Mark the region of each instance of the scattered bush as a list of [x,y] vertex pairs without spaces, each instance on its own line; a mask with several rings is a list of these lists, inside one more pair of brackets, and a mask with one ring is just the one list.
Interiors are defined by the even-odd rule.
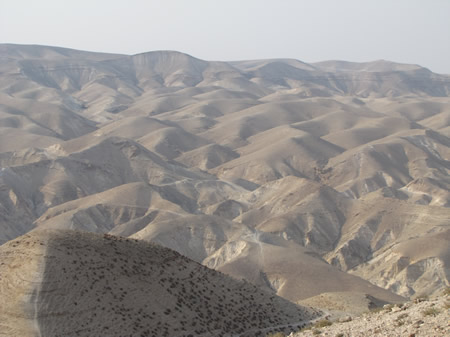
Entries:
[[401,320],[396,320],[394,324],[394,326],[398,327],[403,326],[405,322]]
[[386,305],[383,307],[377,307],[370,309],[370,312],[373,313],[378,313],[383,311],[384,310],[388,311],[389,312],[392,310],[393,306],[394,305],[389,304],[390,305]]
[[425,301],[428,301],[429,298],[427,294],[421,294],[417,296],[416,297],[414,301],[417,303]]
[[275,333],[271,333],[266,335],[266,337],[285,337],[285,335],[281,332],[277,332]]
[[435,308],[429,308],[427,309],[422,312],[424,316],[435,316],[441,312],[437,309]]
[[316,328],[320,328],[325,327],[332,325],[332,321],[331,323],[330,321],[326,319],[323,319],[319,321],[314,324],[315,329]]

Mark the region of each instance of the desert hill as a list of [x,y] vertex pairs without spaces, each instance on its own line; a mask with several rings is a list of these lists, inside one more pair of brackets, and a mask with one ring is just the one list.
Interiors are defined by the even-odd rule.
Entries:
[[18,238],[0,248],[1,264],[0,290],[2,299],[0,314],[0,335],[42,336],[108,336],[112,335],[151,336],[236,336],[255,336],[289,326],[300,326],[319,315],[316,311],[295,305],[267,291],[258,288],[246,282],[238,281],[207,268],[169,249],[156,245],[119,237],[67,231],[38,231]]
[[[133,55],[104,54],[41,46],[0,45],[0,243],[4,243],[37,228],[71,229],[114,234],[157,242],[208,266],[268,288],[295,302],[324,293],[335,299],[358,283],[358,293],[391,302],[400,299],[374,285],[407,297],[437,293],[449,284],[449,276],[450,172],[449,76],[434,73],[418,65],[405,65],[382,60],[364,63],[333,61],[310,64],[290,59],[211,62],[178,52],[157,51]],[[271,258],[261,260],[261,249]],[[298,273],[309,266],[312,272]],[[329,283],[324,278],[340,280]]]

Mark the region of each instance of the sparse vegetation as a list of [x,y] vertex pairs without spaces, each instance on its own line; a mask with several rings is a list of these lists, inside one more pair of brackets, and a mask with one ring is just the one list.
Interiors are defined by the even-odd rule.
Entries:
[[[88,317],[81,317],[67,322],[65,329],[80,328],[89,333],[98,318],[107,314],[112,323],[106,327],[101,326],[103,330],[129,331],[138,336],[167,336],[189,334],[200,335],[214,331],[214,336],[240,334],[246,331],[255,331],[256,335],[263,337],[268,328],[276,326],[286,326],[286,330],[295,328],[288,323],[311,318],[315,316],[306,316],[303,310],[246,282],[238,282],[230,277],[202,266],[168,249],[109,235],[105,236],[77,232],[71,234],[70,238],[63,236],[54,242],[47,255],[52,264],[52,270],[60,270],[64,276],[57,281],[69,283],[75,292],[68,290],[66,285],[60,288],[65,290],[64,295],[70,297],[75,294],[72,303],[78,310],[76,315],[86,315],[84,309],[87,302],[95,303],[95,308]],[[165,308],[149,300],[151,294],[164,297]],[[284,337],[283,331],[272,329],[273,337]],[[144,287],[135,288],[145,280]],[[75,324],[81,320],[83,322],[79,327]],[[84,301],[89,297],[91,301]],[[52,285],[56,282],[47,282]]]
[[271,333],[266,335],[266,337],[286,337],[284,336],[286,335],[281,332],[277,332],[275,333]]
[[376,313],[381,312],[384,310],[388,311],[389,313],[392,310],[393,306],[394,305],[390,304],[389,305],[382,307],[377,307],[370,309],[371,314],[372,313]]
[[402,320],[397,320],[394,322],[394,326],[400,327],[398,326],[403,326],[405,322]]
[[321,328],[326,327],[332,325],[332,322],[326,319],[321,319],[323,320],[320,320],[314,324],[314,327],[317,328]]
[[422,312],[424,316],[435,316],[441,312],[436,308],[432,307],[431,307],[427,309]]
[[429,300],[429,296],[426,294],[421,294],[417,296],[416,295],[415,301],[416,303],[425,301]]

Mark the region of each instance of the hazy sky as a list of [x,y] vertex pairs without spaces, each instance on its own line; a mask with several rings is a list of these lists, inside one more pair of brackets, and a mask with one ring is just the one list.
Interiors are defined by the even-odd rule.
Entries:
[[265,58],[294,58],[309,62],[336,59],[352,61],[366,61],[385,59],[398,62],[419,64],[437,72],[450,74],[450,0],[222,0],[123,0],[0,0],[0,43],[37,44],[59,46],[87,50],[132,54],[154,50],[168,49],[181,51],[206,60],[235,60]]

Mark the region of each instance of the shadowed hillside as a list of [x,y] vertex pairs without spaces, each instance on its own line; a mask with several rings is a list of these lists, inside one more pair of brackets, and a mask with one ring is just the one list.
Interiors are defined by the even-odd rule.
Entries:
[[[148,336],[255,336],[289,326],[301,326],[319,314],[314,311],[300,307],[246,282],[238,281],[209,269],[170,250],[156,245],[108,235],[103,236],[78,232],[62,231],[56,232],[35,232],[19,238],[3,246],[0,251],[1,267],[0,289],[2,301],[0,313],[0,335],[41,336],[108,336],[115,335]],[[19,275],[23,275],[20,283],[15,279]]]

